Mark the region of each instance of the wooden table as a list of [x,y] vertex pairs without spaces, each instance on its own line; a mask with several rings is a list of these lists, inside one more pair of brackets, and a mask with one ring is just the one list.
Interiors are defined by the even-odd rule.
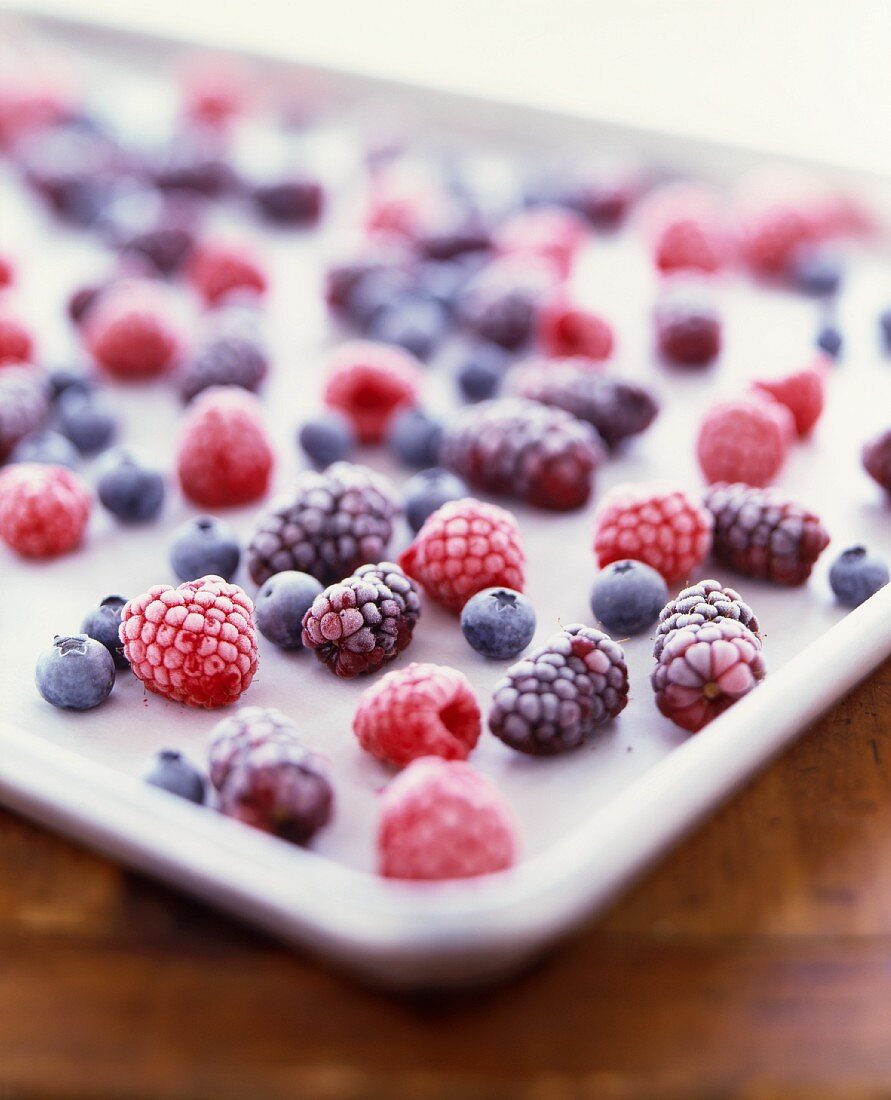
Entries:
[[837,1097],[841,1100],[891,1096],[891,661],[639,884],[621,903],[516,981],[490,991],[438,999],[399,999],[363,989],[268,940],[11,816],[0,817],[0,1099],[27,1097],[239,1098],[297,1097],[301,1100],[449,1099],[572,1100],[742,1097],[748,1100]]

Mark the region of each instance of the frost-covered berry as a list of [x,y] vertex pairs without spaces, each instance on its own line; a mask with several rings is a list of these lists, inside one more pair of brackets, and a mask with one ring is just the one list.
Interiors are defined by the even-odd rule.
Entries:
[[795,430],[793,417],[786,406],[775,400],[754,396],[719,402],[708,410],[700,426],[696,444],[697,459],[707,482],[741,482],[759,487],[767,485],[777,477],[785,461]]
[[12,449],[21,439],[44,426],[50,414],[50,396],[46,377],[43,372],[31,366],[14,364],[0,369],[0,461],[4,461]]
[[591,611],[607,631],[618,636],[639,634],[654,623],[668,598],[668,590],[664,579],[658,571],[642,562],[630,559],[612,562],[598,574],[593,583],[590,596]]
[[82,390],[76,387],[69,387],[60,396],[57,403],[57,412],[60,429],[82,454],[95,454],[108,447],[116,435],[118,428],[118,419],[108,399],[101,393]]
[[108,697],[115,683],[115,667],[113,659],[105,646],[84,634],[55,637],[53,646],[39,656],[36,668],[36,685],[42,697],[55,707],[73,710],[87,710],[97,706]]
[[68,439],[58,432],[47,429],[31,433],[20,440],[13,449],[9,458],[10,463],[20,463],[25,462],[61,466],[73,469],[77,466],[79,459],[78,451]]
[[432,880],[465,878],[506,870],[516,862],[519,850],[518,829],[513,813],[506,801],[492,784],[465,762],[426,757],[414,761],[388,785],[381,798],[377,834],[379,874],[395,879]]
[[194,249],[186,268],[186,278],[207,306],[215,307],[223,303],[228,296],[237,293],[248,293],[260,296],[265,293],[267,286],[267,276],[259,259],[247,245],[223,241],[204,241]]
[[258,391],[267,373],[267,356],[261,341],[254,336],[237,332],[224,332],[207,341],[194,355],[185,362],[179,373],[179,392],[184,402],[189,402],[200,393],[213,386],[224,385],[238,386],[251,392]]
[[467,496],[469,492],[468,485],[451,472],[439,467],[420,471],[405,483],[404,492],[404,503],[406,518],[412,530],[417,533],[430,515],[444,504]]
[[219,721],[213,728],[208,746],[208,760],[209,778],[215,788],[220,789],[228,778],[239,756],[244,753],[272,741],[288,744],[300,741],[299,729],[294,721],[277,709],[254,706],[243,706]]
[[116,668],[129,668],[129,663],[124,655],[119,632],[123,608],[127,602],[126,598],[116,595],[106,597],[92,610],[86,615],[81,625],[81,632],[104,645],[111,655]]
[[816,346],[834,360],[839,357],[843,344],[843,336],[838,326],[832,322],[826,322],[819,329],[815,340]]
[[535,610],[529,600],[519,592],[504,588],[492,587],[475,594],[464,606],[461,613],[460,624],[464,636],[473,649],[486,657],[496,659],[507,659],[516,656],[528,646],[532,639],[536,624]]
[[879,316],[879,328],[882,341],[886,349],[891,349],[891,306],[881,312]]
[[0,470],[0,540],[24,557],[49,558],[71,551],[82,543],[93,501],[86,487],[77,474],[64,467],[27,463],[19,463]]
[[367,444],[380,443],[397,412],[417,405],[422,379],[420,364],[415,357],[403,349],[368,341],[351,341],[336,349],[329,360],[323,398],[327,406],[346,415],[353,425],[360,442]]
[[197,804],[203,804],[206,796],[206,785],[204,777],[200,771],[177,750],[164,749],[157,754],[153,763],[143,777],[146,783]]
[[123,380],[140,380],[160,376],[171,369],[181,351],[181,339],[168,296],[155,283],[135,284],[127,283],[104,291],[85,316],[82,330],[87,347],[98,366],[112,375]]
[[836,560],[830,569],[829,580],[833,592],[840,603],[848,607],[857,607],[876,592],[889,583],[889,571],[887,563],[883,559],[871,554],[864,546],[856,546],[844,551]]
[[395,456],[406,465],[418,468],[434,466],[438,459],[443,427],[440,421],[422,409],[408,409],[394,417],[387,432],[387,441]]
[[612,329],[608,322],[595,312],[576,303],[561,294],[543,305],[539,313],[537,333],[540,345],[546,355],[557,358],[574,357],[597,361],[608,359],[613,351],[615,341]]
[[869,476],[891,496],[891,428],[872,438],[864,445],[862,452],[862,464]]
[[182,582],[208,575],[220,576],[230,581],[237,571],[241,555],[240,542],[233,528],[223,521],[211,516],[200,516],[193,520],[189,520],[176,531],[170,546],[170,562],[174,572]]
[[302,424],[298,433],[298,444],[315,468],[322,470],[335,463],[349,458],[357,443],[356,434],[349,419],[340,413],[331,411],[309,419]]
[[275,645],[285,649],[298,649],[302,647],[301,633],[304,616],[318,595],[323,591],[323,587],[317,579],[306,573],[288,570],[274,575],[265,581],[254,597],[256,625],[261,634]]
[[797,288],[807,294],[818,296],[827,296],[835,294],[838,290],[842,279],[842,266],[838,257],[823,250],[806,247],[795,252],[792,262],[792,279]]
[[825,361],[821,356],[816,363],[780,378],[754,381],[753,386],[756,392],[767,395],[786,407],[793,416],[797,433],[800,438],[808,436],[822,414],[825,402],[825,388],[826,378]]
[[718,580],[706,579],[684,589],[664,606],[659,615],[659,623],[654,644],[654,657],[658,659],[667,640],[676,630],[695,625],[700,625],[718,618],[729,618],[739,621],[759,637],[760,627],[754,612],[736,590],[721,585]]
[[448,323],[448,314],[440,302],[429,296],[415,293],[406,295],[384,305],[376,311],[368,327],[368,335],[373,339],[382,343],[403,348],[422,361],[428,359],[445,333]]
[[468,402],[478,402],[493,398],[498,392],[510,360],[509,355],[497,345],[486,342],[480,342],[463,347],[455,359],[455,379],[461,397]]
[[720,351],[722,334],[720,317],[707,288],[697,281],[680,280],[664,290],[654,310],[654,322],[657,348],[664,358],[679,366],[702,367],[713,361]]
[[135,524],[149,522],[157,517],[162,507],[165,493],[164,475],[158,470],[144,466],[128,451],[118,451],[108,455],[97,483],[97,490],[100,501],[106,509],[122,522]]

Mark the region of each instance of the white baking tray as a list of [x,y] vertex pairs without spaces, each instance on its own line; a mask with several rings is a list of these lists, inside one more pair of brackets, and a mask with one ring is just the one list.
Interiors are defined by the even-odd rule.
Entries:
[[[309,743],[332,759],[337,798],[337,820],[303,851],[145,786],[138,777],[157,749],[177,746],[199,761],[219,712],[195,712],[146,693],[133,677],[122,673],[108,704],[79,716],[56,711],[32,687],[35,658],[57,632],[75,631],[88,608],[108,593],[136,594],[157,582],[173,582],[165,555],[171,531],[195,511],[172,491],[159,525],[128,531],[97,513],[85,549],[53,564],[31,564],[0,554],[3,602],[0,624],[0,797],[4,804],[376,981],[393,985],[468,983],[508,972],[609,901],[624,884],[891,652],[891,587],[848,616],[833,603],[825,575],[832,554],[860,540],[891,558],[890,511],[858,464],[861,440],[886,425],[891,402],[891,368],[881,357],[875,319],[891,288],[888,253],[875,249],[858,255],[839,306],[847,349],[830,382],[830,406],[812,441],[796,447],[779,484],[820,511],[835,540],[806,587],[788,591],[748,581],[712,564],[702,570],[742,589],[761,621],[770,676],[760,688],[700,734],[689,738],[656,712],[649,686],[652,641],[645,636],[626,643],[633,696],[621,718],[575,754],[546,760],[523,758],[486,733],[470,760],[505,792],[520,820],[526,857],[512,872],[475,881],[420,887],[383,881],[373,874],[376,795],[393,773],[360,751],[349,729],[356,701],[369,681],[337,682],[308,654],[289,655],[263,644],[259,674],[244,701],[277,707],[296,717]],[[808,361],[817,318],[814,302],[728,277],[720,286],[727,350],[709,373],[676,374],[656,365],[650,346],[649,305],[656,280],[631,233],[597,240],[580,272],[580,288],[618,326],[618,370],[649,382],[663,399],[663,412],[653,429],[601,473],[599,489],[627,480],[669,479],[700,488],[691,443],[701,411],[717,394],[741,390],[749,377],[782,372]],[[272,60],[262,72],[272,96],[312,87],[314,108],[327,119],[309,150],[333,173],[349,170],[341,123],[362,104],[411,100],[414,115],[457,149],[501,153],[607,147],[720,179],[753,163],[752,154],[458,97]],[[266,238],[274,276],[269,308],[274,368],[266,393],[270,424],[282,455],[275,488],[287,487],[300,465],[293,443],[294,426],[314,408],[324,347],[333,337],[318,294],[318,260],[337,245],[330,230],[317,235],[281,234]],[[78,236],[60,230],[22,200],[6,180],[1,180],[8,246],[22,258],[21,307],[38,322],[44,354],[54,360],[73,351],[73,336],[58,318],[67,292],[95,268],[98,254]],[[592,621],[586,598],[595,569],[591,551],[591,510],[555,516],[517,507],[529,557],[529,594],[538,611],[537,643],[564,622]],[[117,90],[122,74],[156,100],[155,75],[175,57],[178,44],[93,26],[42,19],[41,32],[72,47]],[[125,424],[124,440],[169,467],[179,402],[163,385],[109,390]],[[484,705],[505,666],[473,655],[451,618],[428,603],[410,651],[401,658],[452,664],[468,674]],[[448,383],[434,371],[428,376],[430,404],[448,401]],[[246,538],[261,508],[226,513]],[[405,476],[381,453],[369,450],[362,459],[399,477]],[[856,180],[876,197],[887,180]],[[390,550],[397,555],[410,538],[402,526]]]

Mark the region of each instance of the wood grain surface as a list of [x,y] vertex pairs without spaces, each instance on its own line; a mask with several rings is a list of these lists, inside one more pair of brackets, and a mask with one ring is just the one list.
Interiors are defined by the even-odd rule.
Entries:
[[8,815],[0,815],[0,1100],[27,1098],[242,1100],[294,1097],[304,1100],[490,1100],[652,1100],[836,1098],[850,1100],[891,1096],[891,661],[640,882],[616,907],[517,979],[494,989],[444,997],[391,997],[366,989],[199,906]]

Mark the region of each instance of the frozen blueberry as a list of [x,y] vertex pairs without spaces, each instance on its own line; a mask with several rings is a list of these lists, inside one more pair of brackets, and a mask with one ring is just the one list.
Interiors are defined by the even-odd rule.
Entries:
[[227,524],[213,516],[201,516],[184,524],[175,534],[170,551],[170,559],[173,570],[182,582],[209,575],[219,576],[228,581],[232,579],[240,562],[241,548],[234,530]]
[[85,392],[78,387],[69,387],[60,397],[58,403],[58,416],[61,430],[82,454],[96,454],[109,446],[117,432],[117,419],[105,397],[97,392]]
[[885,347],[891,351],[891,307],[882,311],[879,317],[879,324],[880,330]]
[[123,596],[112,595],[103,599],[97,607],[87,614],[81,625],[81,632],[103,645],[111,655],[117,668],[129,668],[129,662],[124,655],[123,648],[119,635],[122,611],[127,601]]
[[373,339],[405,348],[421,360],[427,359],[442,338],[447,326],[447,313],[442,304],[435,299],[413,294],[383,306],[376,312],[368,327],[368,333]]
[[805,293],[817,296],[829,296],[835,294],[840,286],[842,275],[842,267],[837,257],[819,250],[807,249],[798,254],[793,261],[793,278],[796,286]]
[[870,554],[864,546],[856,546],[844,551],[836,560],[830,570],[829,579],[832,590],[839,602],[845,606],[853,608],[861,604],[889,582],[889,570],[887,565],[882,559]]
[[498,345],[481,343],[463,349],[458,356],[455,375],[458,388],[463,399],[469,402],[479,402],[493,397],[499,390],[505,370],[510,358]]
[[302,647],[301,634],[303,617],[317,596],[323,591],[323,586],[313,577],[300,571],[284,571],[270,577],[259,589],[254,599],[256,624],[262,635],[277,646],[286,649],[296,649]]
[[413,292],[413,279],[406,270],[384,267],[370,270],[355,283],[348,296],[346,310],[347,317],[358,327],[366,332],[370,330],[379,312],[388,308]]
[[407,521],[414,532],[418,531],[429,516],[445,503],[463,498],[469,494],[469,489],[463,481],[449,471],[438,467],[433,467],[419,472],[407,481],[405,487],[405,512]]
[[347,458],[356,445],[355,431],[347,418],[340,413],[329,412],[310,419],[304,422],[298,432],[298,444],[317,469],[323,469],[335,462]]
[[439,421],[420,409],[410,409],[398,415],[394,420],[388,432],[388,444],[398,459],[409,466],[420,468],[433,466],[438,460],[443,428]]
[[39,656],[36,668],[36,685],[43,698],[54,706],[65,709],[78,710],[90,709],[102,703],[109,695],[115,682],[115,666],[111,655],[105,646],[84,634],[69,636],[56,636],[53,645]]
[[175,750],[165,749],[158,753],[150,769],[146,773],[143,779],[146,783],[197,804],[203,804],[206,796],[206,781],[200,771],[179,752]]
[[10,461],[14,463],[25,462],[64,466],[72,469],[76,467],[79,460],[78,451],[66,437],[52,430],[43,430],[31,433],[20,440],[11,453]]
[[71,390],[77,390],[83,393],[90,393],[94,387],[86,371],[80,366],[72,365],[58,367],[51,370],[48,376],[52,401],[58,401],[62,394]]
[[816,339],[816,345],[823,351],[832,358],[837,358],[841,350],[843,341],[842,334],[836,325],[830,322],[828,322],[821,326]]
[[520,593],[509,589],[496,587],[483,590],[473,596],[465,605],[461,613],[460,623],[463,634],[474,650],[489,658],[504,659],[514,657],[527,647],[535,631],[536,621],[534,609],[528,599]]
[[165,492],[164,477],[159,471],[143,466],[129,452],[117,451],[107,456],[97,485],[99,499],[106,509],[122,522],[134,524],[148,522],[156,518],[162,508]]
[[668,591],[665,581],[657,571],[645,564],[635,560],[622,560],[609,565],[598,574],[592,586],[590,601],[593,614],[610,633],[623,636],[636,634],[645,630],[655,622],[668,599]]

